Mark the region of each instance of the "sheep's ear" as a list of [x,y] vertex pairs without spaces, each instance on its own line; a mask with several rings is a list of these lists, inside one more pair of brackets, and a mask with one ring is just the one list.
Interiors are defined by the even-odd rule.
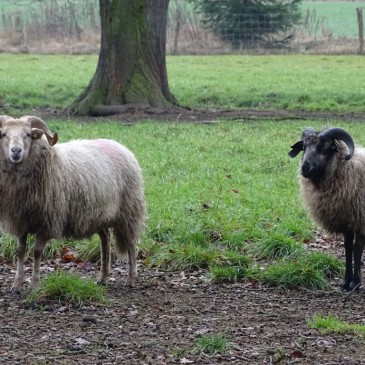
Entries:
[[43,136],[44,132],[41,130],[37,128],[32,128],[32,131],[31,136],[33,140],[35,140],[39,139]]
[[288,152],[289,156],[292,158],[296,157],[302,150],[303,152],[303,141],[299,141],[295,143],[295,144],[291,146],[291,151]]

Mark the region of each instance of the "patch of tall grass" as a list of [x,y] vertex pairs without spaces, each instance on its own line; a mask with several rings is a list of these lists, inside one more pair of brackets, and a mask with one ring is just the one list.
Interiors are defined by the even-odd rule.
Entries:
[[64,272],[65,271],[58,270],[42,279],[38,285],[29,293],[27,299],[32,302],[40,302],[46,300],[55,300],[63,302],[66,302],[75,306],[81,306],[87,303],[106,303],[107,301],[106,288],[97,284],[91,280],[86,278],[82,278],[76,274]]
[[365,324],[360,324],[354,323],[352,324],[342,321],[333,315],[322,316],[320,315],[316,315],[312,318],[307,320],[307,324],[312,328],[317,329],[326,334],[330,333],[334,333],[347,334],[347,333],[360,335],[365,337]]

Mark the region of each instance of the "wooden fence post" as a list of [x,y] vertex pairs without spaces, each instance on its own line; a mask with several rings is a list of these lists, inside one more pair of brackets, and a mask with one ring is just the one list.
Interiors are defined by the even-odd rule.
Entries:
[[359,34],[359,48],[358,52],[359,54],[363,54],[364,52],[364,36],[363,21],[362,8],[356,8],[358,24]]

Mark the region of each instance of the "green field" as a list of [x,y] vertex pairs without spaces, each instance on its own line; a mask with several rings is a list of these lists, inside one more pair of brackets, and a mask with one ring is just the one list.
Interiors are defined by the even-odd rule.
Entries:
[[[235,108],[325,110],[348,112],[358,112],[365,111],[365,77],[363,56],[326,56],[276,55],[266,56],[228,55],[226,56],[171,56],[167,58],[167,65],[171,90],[182,105],[198,108]],[[19,112],[28,112],[30,108],[58,108],[67,106],[86,87],[96,68],[97,56],[53,56],[0,54],[0,100],[8,110]]]
[[[318,129],[329,122],[312,121],[308,122],[291,121],[286,123],[274,121],[244,123],[224,121],[212,124],[164,123],[153,121],[138,123],[132,126],[124,126],[116,122],[82,123],[57,119],[49,123],[52,130],[58,132],[62,143],[70,139],[103,137],[115,139],[129,147],[136,155],[143,169],[149,218],[144,236],[140,245],[145,264],[169,270],[187,270],[191,268],[205,268],[218,280],[234,280],[246,274],[274,285],[286,286],[280,279],[270,275],[281,275],[280,264],[293,265],[288,259],[295,253],[294,259],[296,263],[291,269],[298,269],[298,257],[303,257],[303,265],[310,268],[303,272],[315,273],[301,244],[315,235],[315,227],[308,219],[298,198],[297,167],[300,159],[292,160],[287,155],[291,144],[299,139],[304,127],[310,125]],[[335,125],[345,128],[356,137],[356,142],[365,144],[365,128],[362,124],[350,123],[336,123]],[[0,248],[0,257],[15,257],[15,242],[4,236]],[[262,265],[268,266],[270,277],[262,277],[266,272],[256,269]],[[92,240],[91,253],[98,249],[98,240]],[[53,254],[57,254],[64,243],[56,241],[58,249],[53,248]]]
[[311,23],[311,28],[313,31],[313,35],[317,36],[321,36],[323,32],[331,34],[335,37],[349,37],[354,38],[358,37],[358,30],[356,8],[361,8],[365,10],[364,2],[342,1],[303,1],[302,7],[304,18],[308,11],[312,20]]
[[[335,37],[347,37],[356,38],[358,34],[356,11],[357,6],[364,8],[364,3],[359,1],[303,1],[302,5],[303,19],[306,19],[309,11],[309,28],[313,36],[317,37],[324,34],[322,33],[331,34]],[[41,3],[26,1],[19,1],[15,2],[7,0],[0,0],[0,12],[4,15],[4,19],[19,12],[27,17],[32,13],[36,14],[37,10],[40,6],[46,7],[47,6],[55,12],[55,8],[50,1]],[[82,17],[86,17],[88,6],[83,2],[73,2],[74,7],[78,13],[79,23],[83,23]],[[186,18],[190,19],[192,15],[192,4],[188,2],[183,3],[179,2],[178,6],[182,8]],[[67,8],[67,2],[58,0],[56,3],[62,15],[62,7]],[[170,12],[173,14],[177,6],[176,1],[170,0]],[[93,0],[92,7],[96,8],[98,5],[97,1]],[[88,25],[91,19],[84,20]],[[44,13],[42,16],[46,16]]]
[[[308,219],[298,198],[297,170],[299,159],[290,159],[287,154],[292,144],[299,139],[304,126],[321,128],[329,124],[344,128],[352,134],[357,144],[365,144],[365,125],[356,123],[313,120],[309,121],[265,121],[241,122],[223,121],[207,124],[146,121],[127,126],[107,119],[87,123],[59,117],[49,122],[52,131],[58,131],[61,142],[82,138],[112,138],[128,146],[137,155],[144,172],[149,217],[141,248],[146,264],[171,269],[207,268],[216,280],[234,280],[245,275],[273,284],[286,286],[278,276],[285,272],[298,269],[298,265],[289,260],[301,257],[304,268],[301,273],[317,273],[312,267],[323,267],[323,257],[308,258],[301,244],[314,236],[316,228]],[[207,57],[168,57],[168,66],[171,88],[182,104],[200,108],[229,108],[244,107],[319,110],[364,111],[364,86],[363,58],[354,56],[211,56]],[[1,115],[37,114],[37,107],[60,108],[72,101],[87,84],[95,69],[96,56],[49,56],[0,54],[0,97],[2,104]],[[0,256],[10,258],[15,255],[14,241],[3,235],[0,247]],[[326,282],[321,275],[318,285],[314,286],[312,277],[292,280],[292,285],[324,288]],[[268,271],[257,270],[263,262]]]

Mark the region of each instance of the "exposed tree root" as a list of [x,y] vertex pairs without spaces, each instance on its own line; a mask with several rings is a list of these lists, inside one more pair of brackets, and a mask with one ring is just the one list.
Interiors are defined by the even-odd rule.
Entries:
[[148,105],[134,104],[127,104],[123,105],[98,105],[90,111],[90,115],[96,117],[109,116],[121,114],[127,114],[142,113],[153,116],[158,116],[166,114],[175,113],[179,112],[179,110],[183,110],[183,108],[178,107],[171,104],[171,106],[167,108],[152,107]]

